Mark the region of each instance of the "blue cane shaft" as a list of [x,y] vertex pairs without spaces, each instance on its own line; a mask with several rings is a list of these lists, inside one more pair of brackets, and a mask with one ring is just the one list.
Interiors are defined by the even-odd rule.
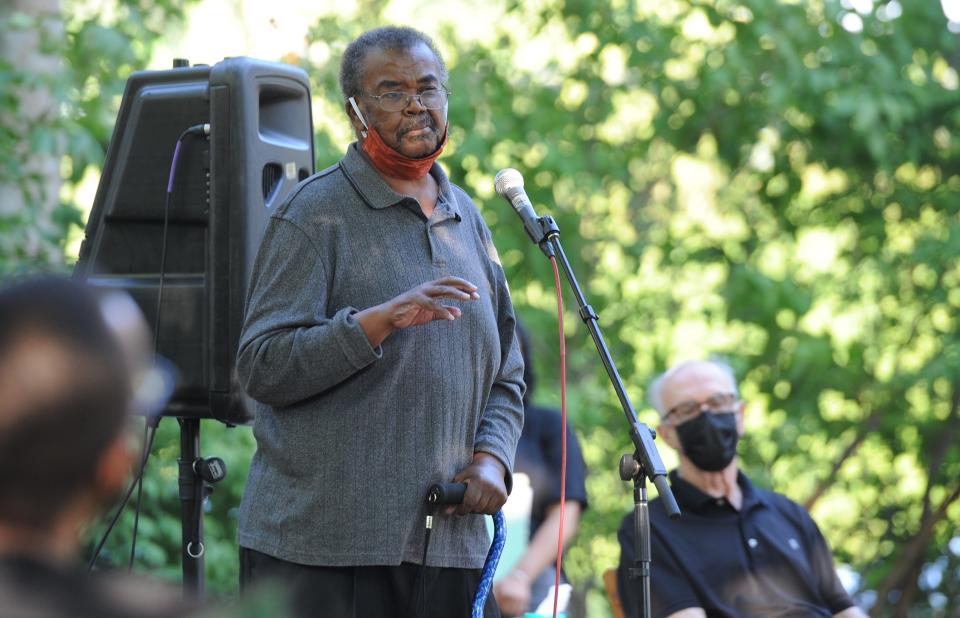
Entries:
[[494,537],[490,547],[484,564],[480,581],[475,596],[472,611],[472,618],[483,618],[484,608],[486,601],[491,589],[495,572],[504,547],[506,538],[505,519],[501,510],[493,515],[494,523]]

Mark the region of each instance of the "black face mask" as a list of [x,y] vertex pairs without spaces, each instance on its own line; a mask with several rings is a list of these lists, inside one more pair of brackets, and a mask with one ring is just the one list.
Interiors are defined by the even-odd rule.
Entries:
[[723,412],[719,413],[703,412],[695,418],[676,427],[676,432],[684,453],[694,465],[703,470],[714,472],[724,469],[735,456],[739,437],[735,412]]

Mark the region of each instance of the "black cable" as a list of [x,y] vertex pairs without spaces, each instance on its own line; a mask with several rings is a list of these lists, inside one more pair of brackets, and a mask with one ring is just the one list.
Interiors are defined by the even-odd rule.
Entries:
[[142,479],[156,431],[156,427],[146,426],[152,430],[145,433],[147,437],[145,441],[140,464],[137,476],[133,479],[127,491],[111,521],[103,535],[88,565],[88,570],[93,570],[96,562],[108,538],[119,519],[135,488]]
[[[205,123],[194,125],[184,130],[177,139],[171,164],[164,204],[158,291],[153,335],[155,356],[159,356],[159,331],[161,319],[162,301],[164,288],[170,204],[175,176],[183,141],[188,135],[207,136],[210,132],[210,125]],[[161,416],[158,412],[155,418],[146,418],[144,448],[138,473],[129,488],[109,525],[100,541],[88,566],[88,570],[92,570],[103,547],[132,495],[134,488],[139,488],[132,533],[130,558],[128,569],[132,569],[135,555],[136,542],[142,499],[143,478],[151,447]]]
[[171,164],[164,205],[164,216],[162,233],[158,293],[155,315],[154,336],[155,354],[158,350],[160,321],[165,280],[165,272],[167,248],[167,239],[169,224],[169,210],[176,170],[178,164],[180,151],[184,138],[189,135],[208,135],[210,130],[210,124],[199,124],[190,127],[182,132],[177,140]]
[[412,601],[415,608],[414,617],[419,618],[425,615],[426,584],[426,580],[427,558],[433,524],[434,516],[437,510],[436,506],[428,506],[426,521],[425,534],[422,561],[414,585],[414,593],[417,597]]
[[[144,471],[146,465],[146,461],[149,456],[149,450],[145,449],[142,458],[142,464],[140,473],[138,474],[137,485],[137,498],[132,535],[130,557],[128,567],[128,571],[132,571],[135,554],[136,542],[141,507]],[[146,445],[151,425],[149,419],[145,422],[144,431],[144,444]]]
[[[177,140],[171,164],[164,204],[160,262],[157,303],[155,312],[154,337],[155,356],[159,355],[159,335],[161,319],[162,303],[165,281],[165,271],[168,242],[169,216],[171,197],[183,140],[189,135],[204,135],[209,133],[209,124],[198,124],[185,129],[180,135]],[[138,496],[135,509],[134,523],[132,532],[130,557],[128,570],[132,570],[134,560],[141,506],[143,483],[143,474],[141,473],[138,480]]]

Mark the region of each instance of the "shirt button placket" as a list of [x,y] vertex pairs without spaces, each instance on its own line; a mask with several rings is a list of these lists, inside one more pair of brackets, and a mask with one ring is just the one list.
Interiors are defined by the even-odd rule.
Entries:
[[746,555],[750,569],[753,570],[756,564],[756,553],[759,543],[754,532],[747,523],[743,513],[738,515],[741,537],[744,541],[746,548]]
[[428,222],[427,227],[427,233],[431,254],[431,258],[436,276],[446,276],[446,267],[447,269],[446,259],[443,250],[443,244],[438,237],[437,227]]

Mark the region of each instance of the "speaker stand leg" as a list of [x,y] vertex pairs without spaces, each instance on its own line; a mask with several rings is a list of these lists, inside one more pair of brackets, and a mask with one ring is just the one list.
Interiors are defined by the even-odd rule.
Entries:
[[203,518],[204,483],[195,470],[194,463],[200,456],[200,419],[179,418],[181,455],[179,460],[179,492],[181,503],[182,537],[182,566],[183,588],[185,596],[200,599],[204,598],[204,565]]

